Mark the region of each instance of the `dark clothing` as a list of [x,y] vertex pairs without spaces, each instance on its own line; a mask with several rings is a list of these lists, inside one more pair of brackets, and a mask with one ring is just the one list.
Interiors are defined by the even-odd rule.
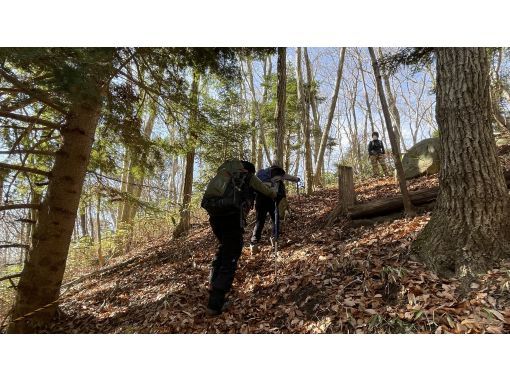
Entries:
[[238,262],[242,252],[244,228],[246,224],[246,216],[252,208],[256,191],[268,197],[275,198],[277,192],[265,185],[255,175],[255,167],[247,161],[229,160],[220,166],[215,177],[211,179],[204,194],[201,205],[208,213],[210,217],[210,224],[214,234],[219,242],[219,247],[211,266],[208,312],[214,315],[221,313],[225,299],[225,295],[231,289]]
[[385,150],[382,141],[377,139],[377,140],[371,140],[368,146],[368,152],[370,156],[385,154]]
[[257,194],[256,199],[255,207],[256,215],[256,225],[253,231],[251,240],[251,244],[255,244],[259,242],[261,238],[262,233],[265,223],[267,214],[269,213],[271,220],[274,226],[275,220],[275,201],[261,194]]
[[237,268],[237,263],[241,255],[243,246],[243,237],[244,229],[240,224],[240,215],[210,216],[210,224],[215,235],[219,242],[219,248],[213,261],[210,276],[210,282],[212,289],[220,290],[224,292],[230,291],[234,277],[235,272]]
[[[256,225],[253,231],[251,239],[251,244],[254,245],[260,241],[262,233],[265,223],[267,214],[269,213],[274,228],[275,224],[275,206],[279,205],[281,200],[286,197],[286,192],[285,185],[283,181],[286,180],[294,182],[298,182],[300,178],[286,174],[284,170],[277,166],[272,166],[269,168],[260,170],[257,173],[257,177],[263,182],[271,186],[276,187],[277,190],[276,205],[274,200],[269,198],[260,192],[256,192],[255,204],[256,216]],[[278,231],[280,231],[280,226],[278,223]]]

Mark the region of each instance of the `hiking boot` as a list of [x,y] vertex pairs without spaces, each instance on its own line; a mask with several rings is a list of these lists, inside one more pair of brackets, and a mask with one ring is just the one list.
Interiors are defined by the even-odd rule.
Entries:
[[250,250],[252,255],[255,254],[259,253],[260,251],[260,247],[256,243],[254,244],[250,244]]
[[213,288],[210,292],[209,299],[207,306],[207,314],[211,315],[212,316],[218,315],[222,313],[225,302],[225,291],[218,289]]
[[228,310],[231,305],[232,304],[228,301],[225,301],[221,309],[222,310],[212,309],[208,307],[206,310],[207,315],[212,316],[216,316],[220,315],[224,312]]

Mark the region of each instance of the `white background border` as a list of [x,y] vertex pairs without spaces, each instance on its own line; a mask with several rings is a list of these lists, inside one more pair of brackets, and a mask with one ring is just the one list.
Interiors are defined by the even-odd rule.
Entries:
[[[504,1],[440,0],[417,1],[407,0],[334,1],[232,0],[172,1],[94,0],[82,1],[44,0],[7,1],[2,4],[0,18],[0,46],[347,46],[510,46],[509,10]],[[5,379],[17,378],[56,379],[196,379],[328,379],[333,378],[358,379],[455,379],[494,378],[507,373],[506,362],[509,341],[507,336],[351,336],[345,335],[309,336],[153,335],[76,335],[14,336],[0,335],[0,378]]]

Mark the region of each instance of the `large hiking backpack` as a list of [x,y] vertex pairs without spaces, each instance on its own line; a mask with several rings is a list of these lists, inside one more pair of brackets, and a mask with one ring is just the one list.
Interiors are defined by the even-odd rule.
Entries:
[[250,189],[249,184],[252,174],[247,171],[239,160],[227,161],[220,166],[215,177],[212,178],[208,184],[201,203],[201,207],[205,209],[210,215],[227,215],[241,212],[246,208],[250,208],[253,201],[253,191]]

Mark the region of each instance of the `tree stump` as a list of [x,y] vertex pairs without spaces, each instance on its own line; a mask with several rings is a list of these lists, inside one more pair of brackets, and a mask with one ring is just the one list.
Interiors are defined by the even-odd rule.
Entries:
[[339,165],[338,170],[338,180],[339,194],[338,192],[339,199],[339,203],[333,210],[327,219],[326,226],[331,226],[339,217],[339,216],[348,214],[349,209],[354,205],[355,201],[355,195],[353,175],[353,171],[352,167]]
[[339,180],[339,205],[341,214],[346,214],[349,207],[353,206],[355,202],[355,195],[353,175],[353,171],[352,167],[346,166],[339,166],[338,176]]

